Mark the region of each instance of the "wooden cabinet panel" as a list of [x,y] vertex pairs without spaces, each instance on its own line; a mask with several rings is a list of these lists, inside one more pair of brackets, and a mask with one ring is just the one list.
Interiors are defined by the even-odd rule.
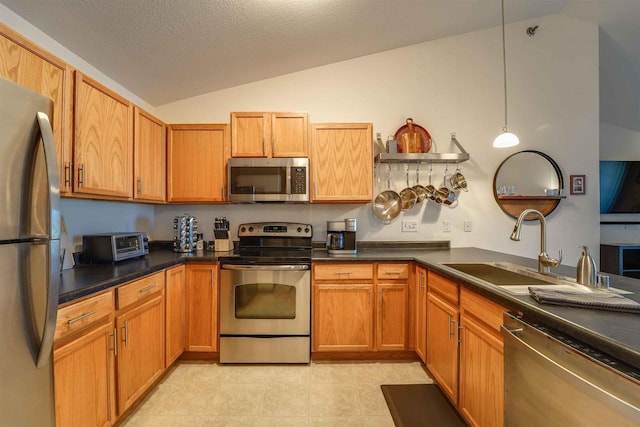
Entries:
[[269,152],[267,146],[271,139],[270,128],[270,114],[263,112],[235,112],[231,114],[231,157],[268,157]]
[[227,160],[229,156],[229,130],[227,124],[213,124],[187,125],[168,125],[168,136],[167,201],[180,203],[189,202],[221,202],[225,200],[227,176]]
[[373,264],[367,263],[329,263],[325,264],[313,264],[313,275],[315,280],[372,280],[374,276]]
[[118,309],[122,309],[138,301],[142,300],[155,293],[163,290],[164,286],[164,275],[163,271],[158,273],[152,274],[139,279],[122,286],[117,289],[117,305]]
[[471,426],[482,427],[502,427],[503,423],[504,379],[503,345],[502,339],[487,330],[487,327],[470,316],[461,316],[460,375],[460,389],[459,410]]
[[187,315],[186,350],[191,351],[213,352],[218,351],[218,294],[219,290],[217,285],[218,269],[217,264],[188,264],[186,268],[186,303]]
[[133,146],[132,117],[131,103],[99,83],[76,71],[75,121],[74,161],[75,173],[74,191],[79,193],[131,199],[132,195]]
[[415,311],[416,315],[416,325],[415,329],[416,333],[416,352],[422,361],[426,363],[427,346],[426,342],[427,338],[427,272],[425,268],[418,266],[417,265],[416,270],[417,290],[416,307]]
[[428,271],[428,292],[434,293],[456,305],[459,303],[459,287],[457,283],[437,274],[432,271]]
[[353,123],[351,124],[312,124],[311,128],[312,140],[312,150],[311,164],[313,180],[313,187],[312,202],[368,202],[372,200],[373,186],[373,156],[372,125],[368,123]]
[[373,330],[373,317],[374,313],[372,300],[373,296],[373,284],[315,284],[313,291],[314,304],[313,309],[313,324],[312,345],[314,351],[370,351],[374,349]]
[[163,202],[166,197],[166,127],[164,123],[155,117],[136,106],[134,112],[134,198],[140,201]]
[[376,286],[378,294],[378,310],[376,315],[377,345],[377,350],[405,350],[408,345],[408,331],[409,319],[408,300],[409,286],[407,283],[401,284],[377,283]]
[[186,318],[186,295],[185,266],[183,265],[165,270],[165,306],[166,324],[165,345],[166,349],[165,362],[165,367],[169,367],[185,350]]
[[308,113],[290,113],[278,112],[274,113],[264,112],[232,112],[231,117],[231,157],[308,157]]
[[55,350],[53,354],[55,406],[56,426],[61,427],[88,427],[111,426],[115,420],[114,346],[115,342],[113,324],[110,322]]
[[56,340],[89,327],[99,321],[111,316],[114,309],[112,290],[103,293],[75,303],[59,309],[58,312],[54,340]]
[[308,157],[308,114],[304,113],[271,113],[271,157]]
[[409,264],[401,263],[389,263],[391,264],[382,263],[377,265],[377,277],[380,281],[380,279],[405,279],[405,280],[409,278]]
[[164,295],[162,292],[158,297],[137,306],[117,316],[116,321],[119,341],[118,348],[117,378],[118,382],[118,413],[121,414],[131,406],[154,382],[164,372],[165,360],[165,334]]
[[[454,404],[458,402],[458,309],[443,299],[429,291],[427,298],[427,367],[445,393]],[[429,284],[431,284],[431,274],[429,274]]]
[[56,147],[61,194],[71,193],[71,168],[73,117],[72,113],[73,99],[73,83],[72,68],[67,64],[55,56],[44,50],[4,25],[0,22],[0,76],[47,97],[54,101],[53,117],[49,118],[52,125]]

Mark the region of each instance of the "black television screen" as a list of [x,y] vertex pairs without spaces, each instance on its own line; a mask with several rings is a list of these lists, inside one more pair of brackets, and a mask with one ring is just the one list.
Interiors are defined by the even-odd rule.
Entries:
[[600,161],[600,214],[619,213],[640,213],[640,161]]

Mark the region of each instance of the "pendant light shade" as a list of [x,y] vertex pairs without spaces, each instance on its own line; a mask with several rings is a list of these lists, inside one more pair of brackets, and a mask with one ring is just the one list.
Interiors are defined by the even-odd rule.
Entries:
[[501,0],[502,10],[502,36],[503,58],[504,95],[504,109],[505,121],[502,134],[498,135],[493,142],[493,147],[498,148],[512,147],[519,144],[519,138],[514,134],[508,131],[507,120],[507,84],[506,61],[505,31],[504,12],[504,0]]

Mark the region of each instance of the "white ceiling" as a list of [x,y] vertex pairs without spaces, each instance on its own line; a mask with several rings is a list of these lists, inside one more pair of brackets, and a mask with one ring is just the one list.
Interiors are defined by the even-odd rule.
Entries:
[[[0,0],[0,2],[135,94],[153,105],[160,105],[188,97],[412,44],[500,25],[500,0]],[[640,64],[640,0],[507,0],[505,6],[506,22],[512,22],[557,13],[565,14],[598,23],[619,52]]]

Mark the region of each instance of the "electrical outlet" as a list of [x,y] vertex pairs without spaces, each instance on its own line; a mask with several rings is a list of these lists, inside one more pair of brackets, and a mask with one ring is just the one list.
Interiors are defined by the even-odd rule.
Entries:
[[451,221],[449,220],[444,220],[443,223],[443,232],[451,232]]
[[471,232],[472,230],[472,222],[469,220],[465,221],[464,222],[464,231],[467,232]]
[[418,230],[418,221],[414,220],[403,220],[402,223],[402,232],[417,232]]

